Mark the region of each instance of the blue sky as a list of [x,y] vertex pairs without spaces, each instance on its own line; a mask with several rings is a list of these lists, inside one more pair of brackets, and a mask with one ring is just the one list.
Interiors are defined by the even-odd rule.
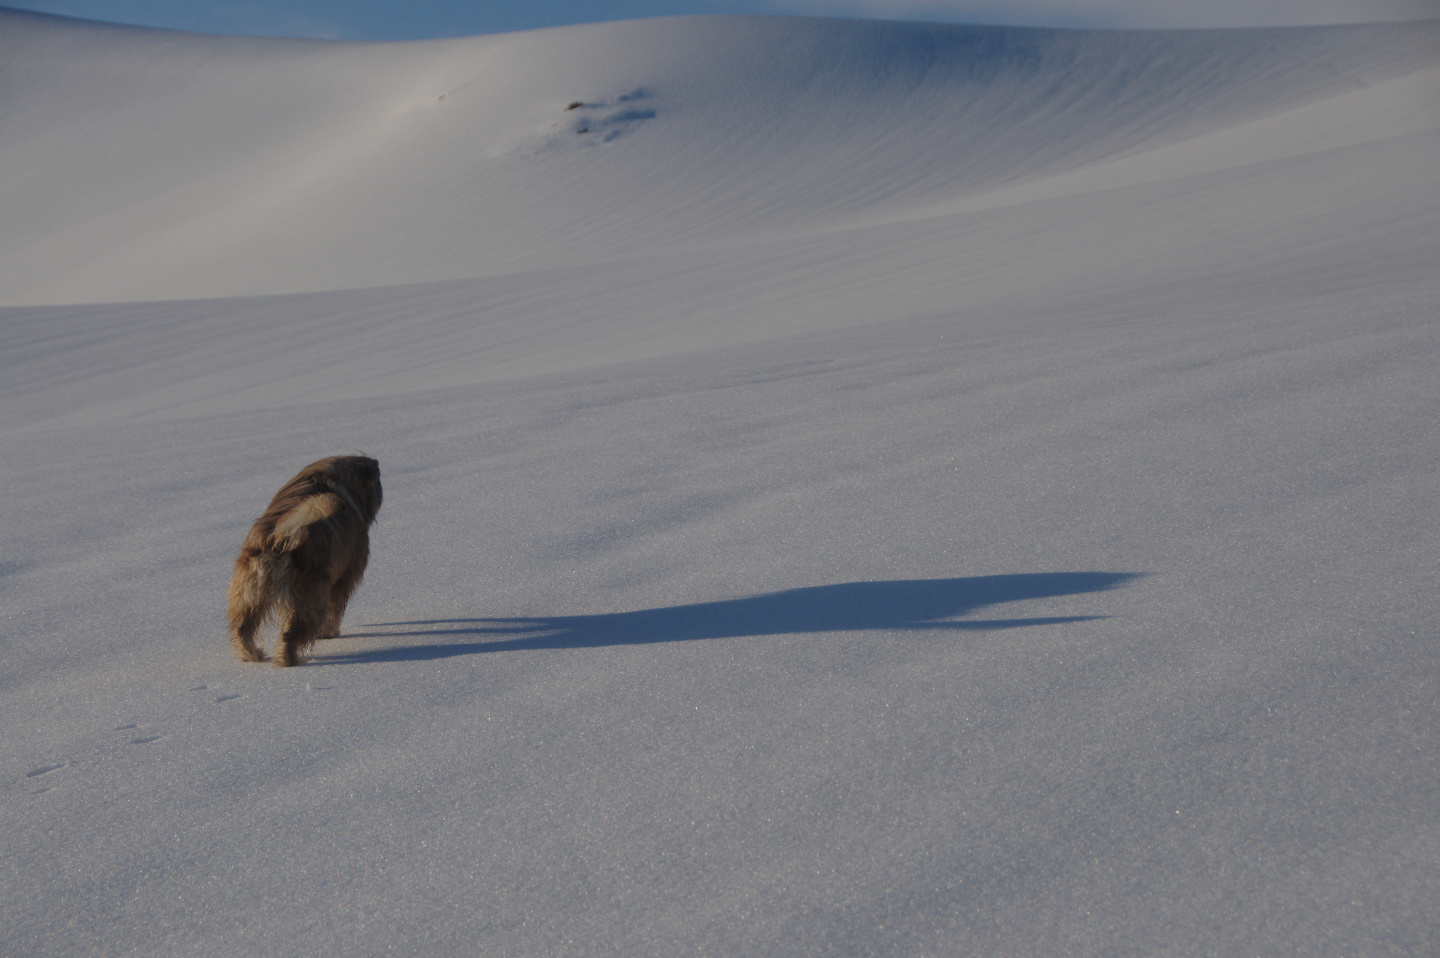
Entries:
[[456,36],[626,18],[683,14],[749,13],[871,17],[1060,26],[1154,27],[1237,26],[1351,22],[1440,16],[1440,0],[1107,0],[1016,0],[1012,2],[970,2],[966,0],[531,0],[522,4],[509,0],[297,0],[0,0],[11,7],[108,21],[209,32],[377,40]]

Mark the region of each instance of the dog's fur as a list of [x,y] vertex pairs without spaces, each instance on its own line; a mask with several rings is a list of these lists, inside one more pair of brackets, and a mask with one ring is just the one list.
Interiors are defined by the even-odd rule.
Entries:
[[280,489],[250,529],[236,561],[227,599],[233,651],[240,661],[261,662],[267,658],[255,638],[260,628],[272,615],[279,619],[281,634],[273,656],[275,667],[294,666],[315,640],[336,637],[348,600],[361,580],[369,557],[368,531],[382,503],[382,490],[378,462],[365,456],[341,456],[324,459],[307,466]]

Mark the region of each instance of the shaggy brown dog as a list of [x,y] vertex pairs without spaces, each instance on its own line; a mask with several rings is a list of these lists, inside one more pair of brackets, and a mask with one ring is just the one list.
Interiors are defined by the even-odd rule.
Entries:
[[228,610],[234,654],[240,661],[261,662],[267,658],[255,639],[257,631],[272,614],[280,620],[281,636],[273,657],[276,667],[292,667],[315,640],[337,636],[347,602],[362,578],[369,556],[368,530],[382,503],[382,490],[378,462],[365,456],[339,456],[321,460],[304,468],[279,490],[262,516],[251,527],[237,559],[228,594]]

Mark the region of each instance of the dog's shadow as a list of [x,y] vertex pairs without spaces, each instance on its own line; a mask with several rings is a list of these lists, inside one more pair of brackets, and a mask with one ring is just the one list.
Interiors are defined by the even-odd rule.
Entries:
[[366,624],[366,632],[352,633],[341,638],[427,638],[475,636],[479,640],[432,642],[379,649],[317,655],[316,663],[365,663],[428,660],[490,652],[581,648],[789,634],[868,630],[950,632],[1002,629],[1084,621],[1104,617],[1091,615],[1030,618],[956,620],[983,607],[1013,602],[1111,590],[1138,578],[1140,573],[1056,572],[941,579],[857,582],[796,589],[736,599],[608,614],[546,617],[442,619]]

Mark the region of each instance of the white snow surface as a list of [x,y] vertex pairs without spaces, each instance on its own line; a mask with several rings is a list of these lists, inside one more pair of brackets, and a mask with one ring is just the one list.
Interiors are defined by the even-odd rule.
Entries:
[[[458,40],[362,44],[185,35],[0,10],[0,951],[7,955],[1430,955],[1440,942],[1440,24],[1108,33],[747,16],[627,21]],[[360,449],[380,460],[387,495],[343,636],[291,671],[234,662],[224,630],[224,589],[243,533],[281,483],[311,459]]]

